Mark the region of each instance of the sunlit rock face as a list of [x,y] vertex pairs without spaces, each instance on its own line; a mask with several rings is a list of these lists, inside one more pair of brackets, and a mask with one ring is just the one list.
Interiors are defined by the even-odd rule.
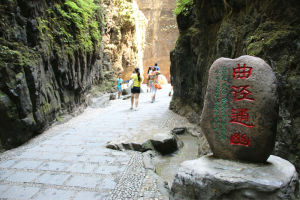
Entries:
[[106,61],[107,67],[111,67],[116,73],[122,73],[122,78],[126,80],[130,77],[135,67],[142,68],[143,51],[145,44],[145,35],[147,23],[147,20],[144,15],[139,9],[137,5],[136,1],[129,2],[125,0],[116,0],[110,1],[106,0],[108,1],[104,1],[104,5],[106,26],[105,34],[103,37],[104,49],[104,53]]
[[153,66],[157,61],[163,76],[164,74],[169,81],[170,75],[170,51],[174,48],[178,33],[175,16],[173,15],[173,11],[175,7],[176,1],[174,0],[137,0],[139,8],[144,14],[148,21],[148,24],[146,34],[146,43],[144,53],[143,63],[145,72],[147,71],[149,66]]

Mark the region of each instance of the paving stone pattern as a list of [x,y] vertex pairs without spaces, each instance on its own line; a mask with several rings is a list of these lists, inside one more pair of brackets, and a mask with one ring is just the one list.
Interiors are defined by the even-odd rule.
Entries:
[[130,100],[114,100],[108,107],[102,108],[88,108],[81,114],[64,123],[53,126],[42,134],[18,148],[5,152],[0,155],[0,199],[53,199],[57,200],[80,199],[88,200],[97,199],[137,199],[145,195],[140,195],[142,188],[147,188],[157,195],[147,199],[164,199],[159,196],[159,191],[155,192],[155,184],[149,178],[145,181],[146,173],[143,161],[143,154],[137,152],[129,151],[122,152],[105,148],[106,143],[125,133],[133,133],[140,128],[144,128],[174,127],[177,121],[181,123],[186,122],[168,109],[170,98],[168,95],[169,90],[166,88],[159,91],[157,95],[156,102],[150,103],[150,93],[143,93],[140,97],[140,108],[136,111],[130,110]]

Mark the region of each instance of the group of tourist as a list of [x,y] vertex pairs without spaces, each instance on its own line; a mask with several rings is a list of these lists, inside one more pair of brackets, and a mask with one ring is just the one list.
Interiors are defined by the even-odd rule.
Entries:
[[[161,88],[158,77],[160,73],[160,69],[157,62],[153,66],[149,67],[147,74],[147,92],[150,91],[152,95],[151,96],[151,102],[153,103],[155,100],[157,89]],[[131,105],[130,109],[132,110],[134,106],[134,102],[135,104],[135,110],[139,109],[138,108],[139,99],[139,95],[141,91],[141,85],[144,81],[144,77],[140,75],[140,69],[136,67],[130,79],[133,81],[133,86],[131,90]],[[121,74],[118,75],[117,84],[118,94],[118,98],[120,98],[122,91],[122,85],[123,81],[121,77]]]
[[159,84],[158,80],[158,76],[160,73],[160,69],[157,63],[154,63],[156,64],[152,67],[149,67],[148,71],[147,82],[147,93],[149,88],[152,95],[151,102],[153,103],[155,100],[156,94]]

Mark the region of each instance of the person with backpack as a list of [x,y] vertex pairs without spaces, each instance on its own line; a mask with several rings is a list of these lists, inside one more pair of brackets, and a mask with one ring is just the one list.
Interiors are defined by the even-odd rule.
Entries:
[[138,108],[139,99],[139,95],[141,90],[141,85],[143,81],[144,77],[140,75],[140,70],[139,68],[135,68],[135,72],[136,73],[132,74],[131,78],[133,81],[133,88],[131,90],[131,108],[130,108],[132,111],[134,102],[135,100],[135,110],[139,109]]

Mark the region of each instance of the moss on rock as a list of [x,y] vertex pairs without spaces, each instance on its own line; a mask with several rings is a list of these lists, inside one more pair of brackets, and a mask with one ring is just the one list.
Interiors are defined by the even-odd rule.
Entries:
[[[196,113],[201,114],[206,87],[209,68],[216,58],[223,57],[235,58],[246,54],[260,57],[266,61],[273,69],[277,77],[279,84],[279,98],[280,108],[275,153],[289,160],[294,163],[299,171],[300,167],[299,153],[300,131],[299,123],[300,119],[300,89],[300,69],[299,65],[300,61],[300,18],[298,13],[300,9],[300,3],[296,0],[289,0],[282,4],[282,1],[277,0],[257,1],[224,0],[208,1],[200,0],[194,2],[191,12],[186,16],[179,14],[177,20],[180,33],[175,49],[171,54],[171,74],[174,80],[174,94],[171,106],[176,111],[181,112],[179,108],[184,108],[188,117],[192,113]],[[186,106],[190,107],[191,112]]]

